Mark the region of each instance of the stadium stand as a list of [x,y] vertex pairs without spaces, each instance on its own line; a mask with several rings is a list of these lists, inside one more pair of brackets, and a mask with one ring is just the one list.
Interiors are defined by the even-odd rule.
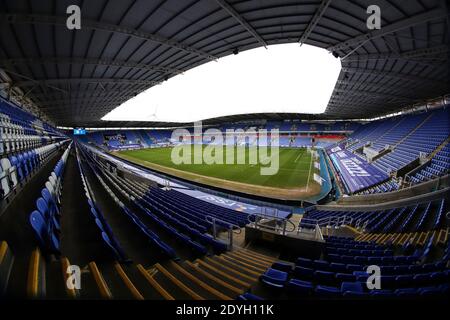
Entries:
[[[65,22],[69,11],[61,1],[31,1],[5,0],[0,2],[0,313],[9,300],[237,300],[255,303],[262,300],[392,300],[396,302],[406,298],[447,301],[450,283],[450,96],[448,90],[449,17],[446,1],[383,1],[382,28],[367,31],[367,1],[81,1],[82,28],[68,29]],[[339,62],[341,69],[323,113],[301,113],[300,106],[311,112],[313,106],[299,104],[298,113],[276,112],[285,109],[282,103],[273,106],[273,112],[230,114],[203,120],[203,131],[196,132],[193,123],[162,121],[156,111],[151,121],[109,121],[103,117],[117,107],[156,85],[162,85],[192,68],[258,48],[289,43],[312,45],[328,51],[330,59]],[[280,150],[271,150],[271,156],[278,155],[275,175],[263,175],[263,154],[257,155],[261,163],[250,162],[251,155],[245,153],[230,170],[227,163],[196,163],[195,160],[204,160],[203,150],[265,150],[265,146],[275,147],[278,138]],[[165,157],[179,146],[201,151],[201,157],[194,156],[194,163],[174,163],[172,167],[149,157]],[[224,135],[228,129],[240,132],[231,140],[222,142],[204,133],[211,128]],[[307,309],[321,316],[324,309],[295,305],[297,315]],[[278,130],[265,142],[259,130]],[[186,129],[181,139],[171,137],[175,129]],[[123,308],[129,317],[138,312],[133,307]],[[43,313],[47,317],[55,313],[53,307]],[[425,308],[428,317],[436,310]],[[344,312],[359,314],[351,307]],[[261,66],[261,77],[269,78]],[[202,132],[202,139],[192,139]],[[153,100],[145,108],[153,108]],[[217,107],[211,98],[210,107]]]
[[[352,239],[328,237],[326,241],[325,256],[320,260],[316,260],[300,257],[296,259],[295,263],[276,262],[260,277],[260,281],[268,287],[283,290],[279,293],[299,298],[314,295],[321,297],[360,297],[369,295],[377,298],[395,297],[439,295],[449,291],[448,283],[442,284],[442,279],[449,279],[449,271],[446,267],[447,260],[443,257],[432,262],[417,264],[416,261],[427,259],[428,245],[422,250],[417,250],[411,255],[397,255],[388,247],[367,242],[359,242]],[[364,284],[369,276],[364,265],[377,264],[382,271],[380,282],[383,289],[367,291]]]

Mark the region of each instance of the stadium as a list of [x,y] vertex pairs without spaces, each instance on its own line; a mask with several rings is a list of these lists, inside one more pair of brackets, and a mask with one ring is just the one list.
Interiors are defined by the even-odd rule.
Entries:
[[[400,301],[405,299],[438,300],[448,296],[450,279],[450,195],[449,191],[450,125],[449,6],[445,0],[319,0],[305,1],[283,0],[149,0],[39,1],[5,0],[0,3],[0,191],[0,301],[31,300],[168,300],[307,301]],[[239,59],[246,59],[227,79],[217,68],[227,69]],[[310,75],[305,71],[322,57]],[[273,59],[273,65],[260,59],[258,55]],[[295,55],[309,51],[313,53],[307,58]],[[293,61],[284,50],[293,51]],[[203,82],[194,85],[194,76]],[[311,94],[311,101],[301,100]]]

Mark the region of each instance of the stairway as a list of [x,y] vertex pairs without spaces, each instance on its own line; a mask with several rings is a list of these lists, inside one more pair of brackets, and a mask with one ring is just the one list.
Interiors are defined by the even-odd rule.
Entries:
[[146,271],[155,283],[169,295],[172,299],[206,300],[204,299],[225,300],[231,300],[250,289],[251,286],[258,281],[259,277],[276,259],[245,249],[240,250],[229,252],[219,255],[198,259],[192,262],[186,261],[177,263],[172,261],[164,264],[156,264],[151,268]]
[[449,228],[446,229],[442,229],[430,231],[417,232],[401,233],[365,233],[360,235],[355,238],[356,241],[367,242],[374,242],[383,245],[389,243],[402,246],[409,242],[412,245],[423,246],[428,238],[434,235],[434,243],[444,245],[448,240],[449,232]]
[[430,113],[424,120],[411,131],[393,146],[395,150],[395,148],[402,143],[409,137],[426,123],[434,114],[435,113]]
[[437,147],[428,157],[428,159],[431,159],[439,152],[448,144],[450,143],[450,137],[448,138]]
[[[35,249],[32,253],[23,259],[14,261],[15,267],[11,273],[12,277],[6,280],[4,285],[7,289],[6,296],[10,296],[36,299],[109,299],[142,300],[146,299],[159,300],[177,300],[181,299],[196,300],[233,300],[250,289],[253,285],[259,281],[259,276],[265,272],[277,259],[248,249],[240,249],[213,256],[207,256],[191,261],[165,261],[146,268],[139,264],[121,264],[117,262],[90,262],[85,267],[80,266],[81,288],[68,289],[67,284],[70,275],[67,272],[70,262],[66,257],[59,258],[42,256],[39,249]],[[11,269],[12,261],[12,254],[5,243],[0,248],[1,258],[0,265],[3,269]]]
[[403,118],[390,128],[384,133],[378,137],[373,141],[371,141],[372,143],[376,142],[386,136],[387,136],[395,129],[400,125],[401,125],[406,118],[405,116],[404,118]]

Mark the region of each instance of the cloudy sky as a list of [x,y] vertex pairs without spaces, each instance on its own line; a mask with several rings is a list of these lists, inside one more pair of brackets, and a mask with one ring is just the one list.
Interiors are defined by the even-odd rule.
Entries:
[[229,115],[265,112],[281,112],[320,113],[324,111],[332,92],[340,70],[340,61],[323,49],[307,45],[283,44],[245,51],[236,55],[232,55],[207,63],[176,76],[161,84],[153,87],[126,102],[105,116],[102,120],[123,120],[188,122]]

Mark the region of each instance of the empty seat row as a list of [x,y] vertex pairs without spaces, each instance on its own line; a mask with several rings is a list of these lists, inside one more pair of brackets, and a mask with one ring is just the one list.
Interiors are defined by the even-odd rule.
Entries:
[[78,167],[83,186],[91,214],[94,221],[97,227],[101,237],[105,244],[111,251],[114,257],[120,262],[124,262],[129,261],[129,259],[113,232],[111,228],[100,209],[95,203],[95,201],[92,195],[92,192],[87,179],[84,173],[84,170],[81,164],[78,148],[76,148],[76,154]]
[[41,192],[42,197],[39,197],[36,202],[36,209],[30,215],[29,220],[31,225],[35,232],[36,237],[38,241],[42,251],[51,254],[60,255],[60,204],[61,206],[60,199],[63,183],[63,175],[72,142],[65,151],[53,170]]
[[[209,234],[206,233],[206,227],[199,225],[194,221],[186,220],[175,212],[168,211],[163,207],[157,207],[145,197],[145,192],[130,180],[118,176],[111,173],[107,170],[103,170],[102,173],[123,195],[133,201],[154,223],[158,225],[173,237],[193,250],[203,255],[208,253],[208,249],[204,245],[210,245],[216,251],[221,252],[227,250],[227,245],[219,240],[215,239]],[[96,162],[99,167],[102,165],[91,158],[91,162]]]
[[108,194],[120,208],[123,212],[123,213],[127,215],[131,222],[135,225],[137,230],[143,234],[148,240],[152,244],[159,249],[162,253],[171,258],[177,258],[177,255],[174,249],[166,243],[160,239],[160,237],[153,231],[131,210],[119,199],[113,191],[107,184],[101,176],[100,171],[86,158],[86,154],[82,147],[79,144],[80,148],[79,149],[87,161],[88,164],[104,189]]
[[204,245],[210,245],[216,251],[221,252],[227,250],[227,245],[221,241],[213,238],[214,237],[207,233],[207,229],[204,225],[200,224],[193,220],[186,219],[176,212],[168,210],[161,201],[161,205],[146,197],[145,188],[131,180],[123,178],[110,172],[106,169],[102,167],[104,165],[95,159],[90,158],[91,163],[95,164],[109,182],[123,195],[132,201],[136,205],[157,225],[167,232],[175,239],[186,245],[193,250],[201,254],[208,254],[208,249]]
[[41,167],[55,152],[62,144],[67,142],[67,140],[39,147],[35,149],[11,155],[9,158],[2,158],[0,161],[0,190],[2,198],[6,198],[12,191],[16,189],[19,183],[22,183]]

